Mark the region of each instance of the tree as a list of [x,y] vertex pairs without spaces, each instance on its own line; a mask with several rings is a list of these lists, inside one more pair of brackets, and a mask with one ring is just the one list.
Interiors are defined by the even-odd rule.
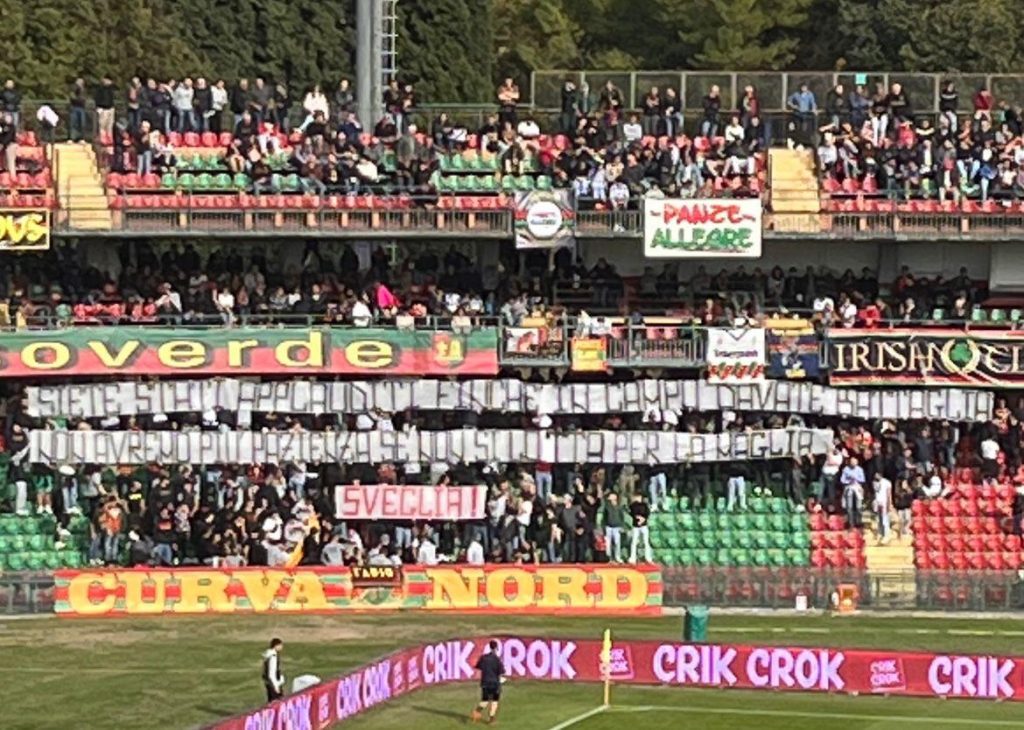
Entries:
[[665,25],[677,29],[679,38],[696,49],[689,61],[698,68],[749,70],[784,69],[795,59],[798,41],[795,31],[806,21],[812,0],[664,0]]
[[431,0],[427,2],[398,2],[398,67],[401,80],[415,84],[419,98],[424,101],[441,102],[494,102],[494,55],[492,9],[490,0]]
[[914,22],[905,23],[906,40],[900,47],[899,53],[902,64],[908,71],[954,70],[971,73],[1004,73],[1019,70],[1021,61],[1019,41],[1024,25],[1020,17],[1020,3],[1016,0],[988,0],[984,2],[970,2],[945,0],[941,2],[917,0]]
[[495,0],[493,19],[497,78],[511,76],[523,84],[531,71],[540,70],[577,68],[581,60],[577,39],[582,35],[580,28],[565,14],[561,0]]

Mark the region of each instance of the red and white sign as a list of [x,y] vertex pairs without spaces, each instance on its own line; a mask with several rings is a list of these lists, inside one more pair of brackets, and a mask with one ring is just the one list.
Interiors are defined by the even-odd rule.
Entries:
[[338,485],[335,489],[336,517],[340,519],[425,520],[475,520],[485,518],[487,491],[485,486],[355,485]]
[[[612,679],[617,683],[868,694],[881,693],[899,695],[1024,701],[1024,658],[770,646],[659,643],[615,641],[612,650]],[[408,649],[257,710],[211,725],[216,730],[322,730],[372,707],[424,687],[475,680],[474,663],[487,646],[488,638],[449,641]],[[507,637],[500,639],[498,651],[511,679],[603,682],[600,661],[602,643],[599,639],[581,641],[528,637]]]

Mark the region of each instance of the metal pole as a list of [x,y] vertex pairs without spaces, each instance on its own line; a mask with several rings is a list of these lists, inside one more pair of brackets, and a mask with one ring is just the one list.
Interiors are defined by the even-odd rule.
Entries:
[[358,118],[366,130],[371,130],[376,123],[374,88],[374,70],[379,67],[379,57],[374,63],[373,48],[373,38],[374,18],[373,7],[375,0],[356,0],[356,19],[357,41],[356,66],[357,76],[355,86],[357,101]]
[[371,0],[372,21],[369,25],[370,30],[371,46],[372,76],[370,106],[372,116],[369,121],[363,120],[364,128],[371,129],[382,115],[384,86],[383,85],[383,66],[382,62],[383,52],[383,0]]

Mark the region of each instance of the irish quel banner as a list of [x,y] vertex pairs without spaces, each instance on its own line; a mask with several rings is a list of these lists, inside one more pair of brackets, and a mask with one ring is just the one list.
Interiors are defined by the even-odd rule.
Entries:
[[972,331],[941,329],[907,329],[877,330],[833,329],[828,334],[828,359],[831,370],[830,381],[833,385],[882,384],[963,386],[1005,388],[1024,388],[1024,331]]
[[324,327],[306,328],[218,328],[202,329],[142,327],[93,327],[52,331],[13,332],[0,334],[0,377],[81,376],[125,375],[152,376],[371,374],[428,375],[492,375],[498,373],[496,328],[484,328],[463,336],[449,331],[402,331],[397,329]]
[[[975,699],[981,701],[1024,700],[1024,661],[1019,657],[918,653],[882,650],[719,644],[697,645],[666,642],[614,640],[614,633],[608,675],[617,684],[749,689],[754,690]],[[476,681],[475,661],[487,650],[487,638],[464,638],[409,648],[270,704],[209,726],[214,730],[263,730],[270,728],[325,730],[344,720],[417,690],[456,682]],[[498,653],[510,679],[571,682],[603,682],[601,640],[506,636],[498,638]],[[941,727],[941,719],[935,718],[933,726]]]
[[660,614],[662,601],[662,584],[659,566],[567,565],[529,566],[402,566],[398,581],[370,581],[346,568],[286,568],[256,567],[225,569],[189,569],[60,570],[55,573],[55,614],[79,617],[113,617],[129,615],[162,615],[265,613],[330,613],[356,610],[409,609],[443,611],[555,613]]

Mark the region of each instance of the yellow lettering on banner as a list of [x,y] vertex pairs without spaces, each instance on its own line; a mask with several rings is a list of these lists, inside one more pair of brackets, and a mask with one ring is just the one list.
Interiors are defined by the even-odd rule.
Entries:
[[[533,574],[518,568],[504,568],[492,571],[487,577],[486,588],[487,603],[490,608],[508,609],[528,607],[535,605],[535,582]],[[507,581],[513,581],[515,585],[515,591],[511,598],[506,597],[506,585]]]
[[136,340],[130,340],[125,343],[121,347],[116,354],[112,354],[105,342],[89,340],[87,346],[93,351],[104,366],[110,368],[119,368],[123,367],[140,346],[140,342]]
[[234,368],[239,368],[244,366],[244,351],[258,346],[258,340],[254,339],[248,339],[244,340],[229,340],[227,344],[228,356],[228,366]]
[[[324,357],[323,334],[317,331],[310,331],[308,340],[286,340],[279,343],[275,348],[275,357],[278,363],[285,367],[324,367]],[[301,359],[292,352],[300,348],[306,349],[305,359]]]
[[474,568],[426,568],[425,572],[433,588],[432,594],[425,607],[429,609],[445,609],[449,608],[464,609],[480,608],[479,593],[480,580],[484,579],[484,570]]
[[[166,597],[166,585],[173,577],[167,572],[122,571],[117,573],[118,580],[125,588],[125,609],[128,614],[161,614],[167,612]],[[152,601],[144,599],[144,586],[154,585],[153,597]]]
[[346,360],[354,367],[366,369],[379,369],[391,366],[394,362],[394,349],[391,344],[383,341],[356,341],[346,346],[345,351]]
[[[601,595],[596,604],[596,608],[620,610],[639,607],[645,605],[649,590],[647,575],[634,569],[624,568],[601,568],[596,571],[600,577],[602,586]],[[624,597],[619,597],[620,581],[625,581],[628,585],[628,591]]]
[[172,610],[176,613],[228,613],[236,611],[234,601],[226,594],[232,574],[215,571],[201,571],[183,570],[175,573],[175,577],[180,587],[181,599],[173,605]]
[[453,362],[458,363],[462,362],[465,357],[461,340],[457,339],[446,339],[435,341],[434,345],[435,351],[435,358],[438,362],[445,363]]
[[193,369],[199,368],[206,364],[206,351],[202,342],[182,340],[172,340],[162,343],[157,350],[157,356],[160,363],[169,368]]
[[536,574],[541,578],[542,594],[538,599],[536,605],[541,608],[588,607],[594,605],[594,599],[586,593],[588,571],[577,568],[568,568],[544,567]]
[[332,608],[326,598],[321,581],[318,575],[309,571],[301,571],[291,574],[291,584],[286,599],[280,606],[281,611],[316,611]]
[[233,573],[232,577],[240,582],[244,588],[245,592],[253,611],[259,613],[269,611],[272,607],[275,596],[282,582],[289,576],[285,571],[265,570],[241,570]]
[[[54,370],[66,367],[70,361],[71,357],[70,349],[64,344],[60,342],[44,342],[33,342],[24,347],[21,353],[21,361],[27,368],[42,370]],[[53,356],[46,360],[41,359],[40,352],[49,352]]]
[[[115,608],[116,602],[115,591],[118,585],[117,576],[113,573],[81,573],[70,579],[67,588],[67,600],[70,606],[69,613],[83,616],[100,615],[110,613]],[[90,589],[95,585],[99,585],[105,591],[106,595],[102,600],[95,602],[89,597]]]
[[0,216],[0,241],[4,242],[9,241],[15,245],[23,243],[35,243],[43,239],[48,233],[45,216],[41,213],[28,213],[19,215],[11,214]]

